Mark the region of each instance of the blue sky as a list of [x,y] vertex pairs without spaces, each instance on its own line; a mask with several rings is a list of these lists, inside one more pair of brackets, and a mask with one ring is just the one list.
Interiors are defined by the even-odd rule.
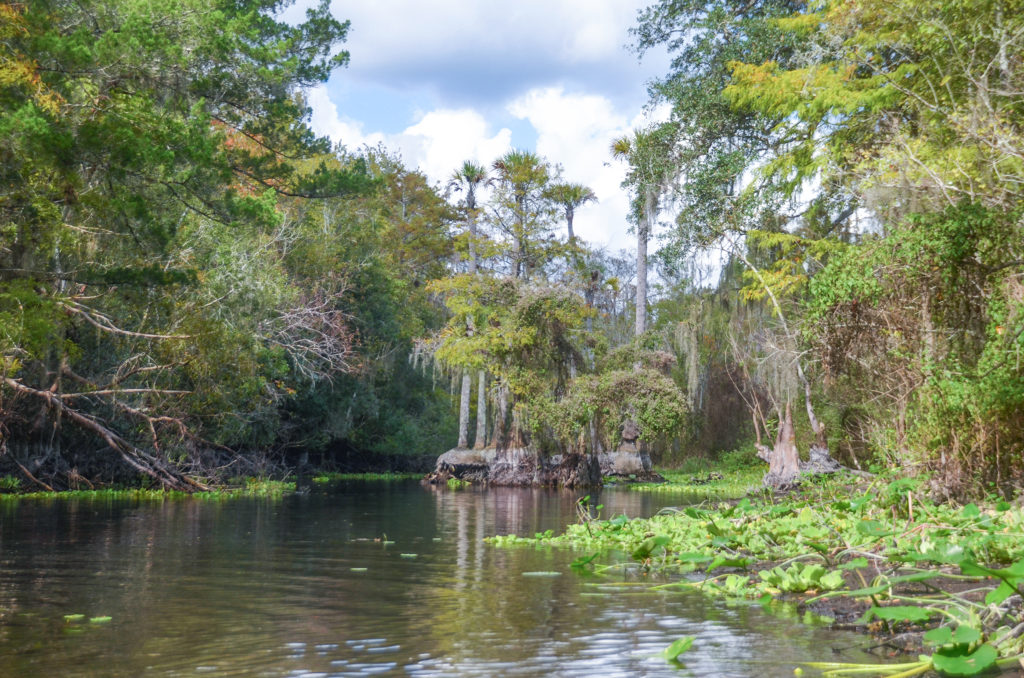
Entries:
[[[330,8],[337,18],[352,21],[346,48],[352,56],[348,68],[338,70],[327,84],[308,92],[314,130],[350,147],[380,143],[400,153],[408,166],[420,168],[432,181],[441,182],[467,158],[487,165],[510,148],[533,150],[564,167],[564,179],[591,186],[600,202],[579,210],[575,223],[578,233],[593,244],[617,249],[631,245],[627,230],[628,197],[619,186],[625,170],[611,159],[608,149],[612,139],[665,112],[645,112],[647,81],[668,72],[668,58],[663,54],[647,54],[641,62],[627,47],[637,11],[648,4],[647,0],[334,0]],[[295,20],[308,2],[300,2],[285,15]]]

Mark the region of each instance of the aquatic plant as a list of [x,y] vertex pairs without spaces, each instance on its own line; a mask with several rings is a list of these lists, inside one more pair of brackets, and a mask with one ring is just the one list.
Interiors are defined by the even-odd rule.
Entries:
[[[701,580],[684,579],[648,585],[649,590],[696,589],[711,595],[755,599],[771,605],[778,595],[804,597],[808,603],[841,595],[866,609],[859,623],[886,633],[896,628],[918,630],[935,651],[915,662],[891,666],[810,664],[832,676],[863,675],[913,676],[934,670],[950,675],[974,675],[1006,660],[1024,657],[1024,625],[1020,605],[1024,573],[1024,511],[1004,501],[960,506],[932,503],[922,496],[920,481],[878,479],[855,488],[844,484],[849,479],[828,479],[809,484],[802,493],[777,503],[771,495],[691,506],[639,520],[618,516],[605,520],[593,519],[570,525],[562,535],[538,534],[532,538],[509,536],[490,539],[496,545],[566,546],[591,554],[574,562],[573,569],[604,573],[612,567],[595,562],[598,556],[616,551],[629,555],[642,569],[671,574],[703,570],[708,574]],[[950,582],[969,582],[973,587],[962,593]]]

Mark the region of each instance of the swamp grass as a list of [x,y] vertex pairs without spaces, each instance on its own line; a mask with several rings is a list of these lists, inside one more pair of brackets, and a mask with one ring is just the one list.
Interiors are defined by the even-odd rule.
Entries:
[[[202,501],[218,501],[245,497],[280,498],[296,493],[296,481],[253,477],[233,478],[218,486],[213,486],[210,490],[191,493],[156,488],[115,486],[55,491],[31,491],[15,477],[4,476],[0,481],[0,502],[69,500],[106,501],[143,501],[152,502],[182,499],[191,497]],[[312,483],[319,486],[345,481],[399,481],[420,478],[422,474],[414,473],[347,473],[317,472],[312,477]]]

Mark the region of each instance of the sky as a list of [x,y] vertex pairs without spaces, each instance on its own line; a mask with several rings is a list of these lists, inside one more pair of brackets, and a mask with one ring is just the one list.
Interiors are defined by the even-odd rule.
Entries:
[[[578,209],[574,223],[575,232],[593,245],[616,251],[631,246],[627,220],[629,196],[621,186],[626,167],[609,156],[610,141],[652,120],[665,118],[665,110],[645,111],[647,82],[668,72],[668,57],[662,53],[646,54],[642,60],[628,48],[636,15],[650,0],[332,0],[331,9],[336,19],[352,21],[345,49],[351,54],[348,67],[337,70],[328,82],[307,92],[313,130],[351,149],[382,143],[391,151],[400,153],[407,167],[420,169],[431,182],[442,183],[467,159],[488,166],[498,157],[512,148],[533,151],[562,166],[564,180],[589,186],[598,197],[598,203]],[[284,17],[298,21],[309,1],[301,0]]]

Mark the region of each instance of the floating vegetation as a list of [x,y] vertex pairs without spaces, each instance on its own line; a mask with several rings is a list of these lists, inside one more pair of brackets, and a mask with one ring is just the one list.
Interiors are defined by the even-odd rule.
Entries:
[[90,624],[102,624],[109,623],[113,618],[109,616],[98,616],[96,617],[92,617],[88,620]]
[[423,473],[392,472],[370,473],[345,473],[321,472],[312,477],[312,482],[316,484],[327,484],[339,481],[349,481],[354,480],[361,481],[365,480],[376,481],[401,481],[422,478]]
[[401,558],[410,559],[414,559],[418,557],[418,554],[414,553],[401,553],[400,556]]
[[70,490],[55,492],[0,493],[0,502],[9,502],[26,500],[39,501],[56,501],[73,500],[95,502],[130,501],[147,502],[159,502],[192,498],[207,501],[218,501],[242,497],[257,497],[280,498],[295,492],[295,483],[257,478],[239,478],[230,480],[227,485],[213,490],[189,494],[182,491],[145,488],[105,488],[85,490]]
[[521,576],[528,577],[558,577],[562,575],[562,572],[552,571],[531,571],[527,572],[523,572]]
[[353,567],[349,569],[352,572],[367,572],[369,568],[363,567]]
[[602,520],[583,515],[561,535],[540,532],[532,537],[506,536],[488,538],[499,546],[571,547],[584,553],[570,564],[574,571],[595,575],[621,569],[621,564],[601,564],[597,557],[614,551],[627,555],[642,571],[678,574],[701,572],[703,576],[640,584],[636,591],[698,590],[710,595],[758,601],[772,607],[781,601],[799,602],[804,609],[827,612],[839,603],[854,615],[854,624],[879,635],[910,634],[932,650],[916,662],[887,666],[834,664],[805,664],[830,676],[878,675],[913,676],[935,670],[946,675],[972,675],[1024,659],[1024,510],[1001,501],[963,506],[933,503],[922,497],[921,482],[903,478],[888,482],[882,478],[854,489],[835,480],[820,481],[779,503],[770,495],[730,502],[707,502],[638,520],[620,516]]
[[719,500],[740,498],[752,491],[760,490],[764,469],[756,468],[725,474],[695,474],[681,471],[659,470],[659,474],[663,476],[667,482],[661,483],[631,483],[623,486],[632,491],[682,494],[697,501],[706,500]]
[[76,614],[67,614],[63,616],[64,620],[68,623],[72,623],[80,621],[84,619],[86,615],[82,614],[74,613]]

